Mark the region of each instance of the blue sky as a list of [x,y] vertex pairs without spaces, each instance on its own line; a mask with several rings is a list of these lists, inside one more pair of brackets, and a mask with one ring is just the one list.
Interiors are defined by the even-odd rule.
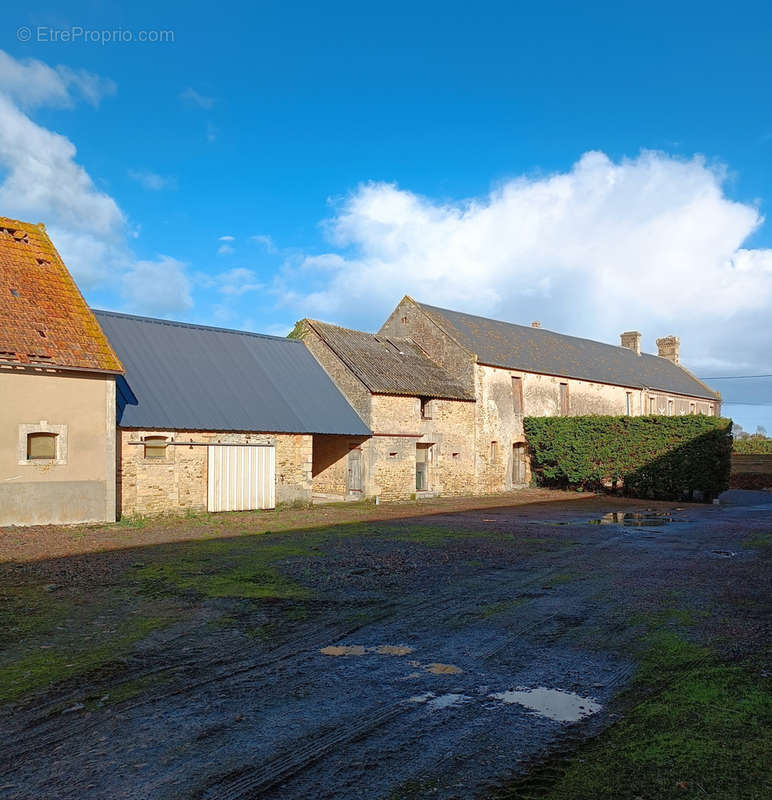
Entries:
[[[304,315],[374,330],[403,293],[456,308],[613,342],[622,330],[639,328],[650,352],[658,335],[681,335],[683,360],[702,377],[772,373],[772,227],[768,221],[772,181],[772,10],[766,3],[458,3],[320,4],[74,3],[31,4],[3,26],[0,68],[0,211],[44,222],[93,305],[282,334]],[[714,382],[732,404],[726,409],[747,428],[772,422],[772,378]],[[140,43],[140,31],[170,31],[174,41]],[[113,41],[86,41],[79,28],[105,34]],[[64,32],[76,42],[50,41]]]

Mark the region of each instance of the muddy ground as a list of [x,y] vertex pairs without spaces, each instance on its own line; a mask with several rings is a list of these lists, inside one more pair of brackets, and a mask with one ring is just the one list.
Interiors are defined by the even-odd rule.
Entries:
[[247,525],[238,534],[9,563],[0,567],[0,730],[0,796],[4,798],[339,798],[488,797],[504,793],[521,772],[534,769],[553,753],[568,753],[632,713],[636,675],[653,650],[677,640],[693,646],[694,659],[729,659],[769,677],[762,664],[769,636],[771,506],[727,507],[593,499],[339,524],[291,532],[257,533]]

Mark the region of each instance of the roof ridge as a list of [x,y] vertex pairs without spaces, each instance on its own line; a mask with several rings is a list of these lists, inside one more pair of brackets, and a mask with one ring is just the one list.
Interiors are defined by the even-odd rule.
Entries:
[[257,332],[248,331],[194,323],[151,317],[101,309],[91,309],[95,315],[104,315],[113,317],[129,319],[174,327],[188,328],[262,338],[281,341],[292,342],[299,341],[290,338]]
[[411,337],[388,335],[377,332],[369,332],[319,320],[308,318],[304,318],[310,325],[319,325],[328,327],[351,333],[361,334],[378,340],[382,339],[394,342],[408,342],[417,346],[417,344]]
[[[629,350],[620,345],[598,340],[557,331],[541,327],[536,328],[532,326],[484,316],[463,311],[459,311],[431,305],[415,301],[418,306],[438,311],[459,314],[466,316],[524,329],[530,332],[534,332],[538,335],[549,334],[585,342],[590,342],[614,348],[618,350]],[[638,355],[658,357],[655,353],[642,352]]]

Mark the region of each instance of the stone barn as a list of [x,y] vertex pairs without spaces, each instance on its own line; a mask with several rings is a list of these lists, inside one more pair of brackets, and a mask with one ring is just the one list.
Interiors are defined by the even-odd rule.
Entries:
[[125,376],[118,381],[118,502],[121,515],[198,510],[220,511],[272,508],[279,504],[312,501],[312,469],[315,447],[324,452],[342,437],[362,443],[371,432],[301,342],[284,338],[97,310],[96,317],[125,364]]
[[308,319],[299,322],[293,334],[302,340],[371,430],[372,438],[358,441],[346,436],[314,443],[314,491],[321,495],[352,498],[376,496],[385,500],[471,493],[474,486],[474,394],[433,360],[414,342],[404,337],[384,337]]

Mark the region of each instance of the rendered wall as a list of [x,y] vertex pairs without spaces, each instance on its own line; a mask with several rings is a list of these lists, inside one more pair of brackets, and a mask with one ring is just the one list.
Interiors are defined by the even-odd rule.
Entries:
[[[115,383],[113,375],[11,368],[0,368],[0,525],[20,525],[115,521]],[[63,457],[51,462],[26,460],[26,431],[50,430],[58,433],[58,446]]]

